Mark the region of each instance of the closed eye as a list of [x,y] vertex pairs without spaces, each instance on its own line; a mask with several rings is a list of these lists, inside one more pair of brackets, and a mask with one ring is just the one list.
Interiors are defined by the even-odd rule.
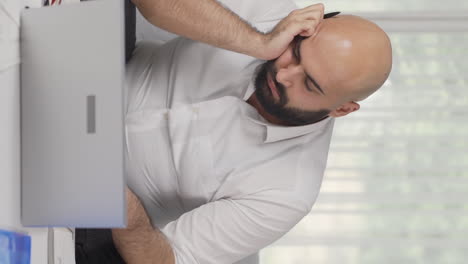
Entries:
[[[314,91],[316,88],[321,94],[325,95],[325,94],[321,88],[315,80],[309,75],[305,72],[303,73],[307,76],[306,77],[304,81],[307,90],[312,91]],[[303,40],[306,38],[301,36],[297,35],[294,40],[293,55],[294,57],[297,61],[299,64],[301,61],[300,48]],[[315,89],[312,89],[310,86],[308,81],[310,81],[312,82]]]
[[[294,41],[293,54],[294,57],[297,61],[299,63],[301,62],[300,49],[302,41],[305,38],[297,35]],[[313,92],[314,92],[314,89],[311,88],[308,82],[308,76],[306,76],[306,78],[304,80],[304,84],[307,90]]]
[[308,79],[306,78],[305,77],[304,82],[305,86],[308,91],[313,92],[317,92],[309,86]]

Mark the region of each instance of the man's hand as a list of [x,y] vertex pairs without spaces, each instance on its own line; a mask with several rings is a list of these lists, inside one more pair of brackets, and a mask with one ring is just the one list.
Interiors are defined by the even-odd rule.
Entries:
[[300,35],[306,37],[312,36],[315,32],[318,25],[322,22],[324,14],[324,5],[320,3],[292,11],[287,17],[280,21],[272,31],[265,35],[264,46],[261,50],[263,54],[256,56],[268,60],[277,58],[285,51],[296,35]]
[[137,197],[127,188],[126,192],[127,200],[127,228],[123,229],[113,229],[112,234],[114,243],[118,251],[127,264],[175,264],[175,259],[174,254],[170,245],[162,233],[157,228],[153,228],[143,207]]
[[[324,8],[323,4],[316,4],[302,9],[298,9],[292,12],[275,27],[272,32],[265,34],[258,31],[245,21],[215,0],[132,0],[142,14],[151,24],[176,34],[221,48],[241,53],[261,59],[269,60],[279,57],[287,48],[296,35],[309,36],[313,35],[317,26],[323,19]],[[256,0],[243,0],[247,2]]]

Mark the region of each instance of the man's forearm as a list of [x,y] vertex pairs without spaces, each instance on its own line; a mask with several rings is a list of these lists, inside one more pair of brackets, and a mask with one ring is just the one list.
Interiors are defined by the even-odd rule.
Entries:
[[180,35],[215,46],[257,57],[262,57],[261,51],[266,37],[236,15],[236,14],[225,8],[215,0],[133,0],[140,11],[150,23],[161,28],[174,33]]
[[134,230],[116,229],[112,230],[113,240],[118,251],[127,264],[175,264],[175,260],[173,254],[172,249],[161,232],[159,230],[138,228]]
[[113,229],[112,232],[113,240],[116,247],[120,254],[127,264],[175,264],[175,258],[171,247],[169,243],[162,233],[157,228],[153,228],[145,211],[138,199],[131,191],[127,190],[127,219],[128,217],[127,228],[123,229]]

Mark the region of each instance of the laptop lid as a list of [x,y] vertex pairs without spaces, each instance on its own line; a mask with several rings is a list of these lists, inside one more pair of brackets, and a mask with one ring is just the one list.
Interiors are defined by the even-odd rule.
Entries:
[[123,1],[113,0],[98,0],[65,5],[23,10],[21,20],[21,127],[22,223],[26,226],[110,227],[121,227],[125,225],[126,217],[124,187],[124,97],[123,93],[124,67],[124,20]]

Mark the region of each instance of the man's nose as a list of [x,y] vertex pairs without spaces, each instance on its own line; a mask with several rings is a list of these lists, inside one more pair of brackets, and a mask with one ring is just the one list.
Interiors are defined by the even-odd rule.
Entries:
[[293,84],[295,79],[301,74],[302,70],[302,68],[300,64],[290,64],[286,67],[284,67],[278,70],[276,77],[276,81],[277,81],[285,86],[289,86]]

